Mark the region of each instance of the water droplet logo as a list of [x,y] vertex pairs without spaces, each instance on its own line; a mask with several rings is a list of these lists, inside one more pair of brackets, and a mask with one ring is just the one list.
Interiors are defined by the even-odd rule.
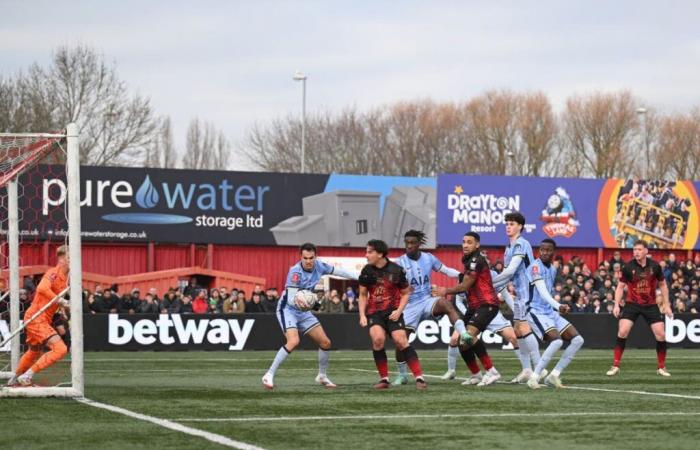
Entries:
[[159,199],[159,195],[157,191],[151,181],[149,176],[147,175],[144,181],[137,191],[135,200],[138,205],[144,209],[148,209],[152,208],[157,205]]

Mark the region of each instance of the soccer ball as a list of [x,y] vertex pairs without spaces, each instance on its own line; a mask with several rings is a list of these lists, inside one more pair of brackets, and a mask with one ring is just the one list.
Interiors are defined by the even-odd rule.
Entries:
[[304,311],[308,311],[312,309],[317,305],[318,299],[317,295],[313,291],[307,290],[299,290],[294,297],[296,306]]

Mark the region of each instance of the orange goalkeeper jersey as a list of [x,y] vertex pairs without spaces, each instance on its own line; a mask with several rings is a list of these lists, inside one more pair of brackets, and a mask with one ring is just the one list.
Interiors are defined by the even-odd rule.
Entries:
[[[26,311],[24,319],[26,321],[44,306],[52,300],[67,287],[67,279],[58,266],[48,270],[42,278],[38,286],[30,308]],[[36,321],[45,322],[50,324],[55,313],[59,306],[59,302],[56,302],[39,316]]]

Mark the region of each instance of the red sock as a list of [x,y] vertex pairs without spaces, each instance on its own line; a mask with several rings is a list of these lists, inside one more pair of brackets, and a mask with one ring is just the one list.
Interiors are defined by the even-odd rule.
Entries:
[[625,349],[627,339],[618,337],[616,346],[614,348],[614,357],[613,366],[619,367],[620,362]]
[[667,345],[665,341],[657,341],[656,344],[657,359],[658,369],[665,368],[665,366]]
[[376,366],[380,376],[383,380],[384,378],[388,378],[389,373],[388,372],[388,367],[387,356],[384,348],[380,350],[374,350],[373,354]]
[[416,351],[409,345],[403,352],[407,364],[411,370],[415,378],[418,378],[423,376],[422,370]]
[[480,373],[480,368],[476,360],[476,356],[471,348],[464,350],[460,346],[460,353],[467,366],[472,374],[475,375]]
[[473,347],[474,352],[477,356],[481,362],[485,370],[490,370],[493,366],[492,361],[486,350],[485,346],[480,339]]

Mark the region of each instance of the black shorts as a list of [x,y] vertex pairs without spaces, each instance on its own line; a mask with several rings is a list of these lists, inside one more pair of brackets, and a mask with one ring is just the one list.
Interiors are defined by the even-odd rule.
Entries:
[[628,319],[634,323],[641,314],[649,325],[660,322],[663,322],[664,320],[659,308],[657,304],[644,306],[634,303],[627,302],[624,307],[621,314],[621,319]]
[[473,311],[472,310],[468,310],[465,320],[468,326],[472,326],[476,328],[481,332],[485,331],[488,326],[498,313],[499,311],[499,307],[494,305],[487,304],[483,304]]
[[370,328],[373,326],[381,326],[384,330],[390,334],[398,330],[406,330],[405,325],[403,313],[396,322],[388,318],[394,310],[388,310],[386,311],[378,311],[372,314],[368,315],[368,327]]

